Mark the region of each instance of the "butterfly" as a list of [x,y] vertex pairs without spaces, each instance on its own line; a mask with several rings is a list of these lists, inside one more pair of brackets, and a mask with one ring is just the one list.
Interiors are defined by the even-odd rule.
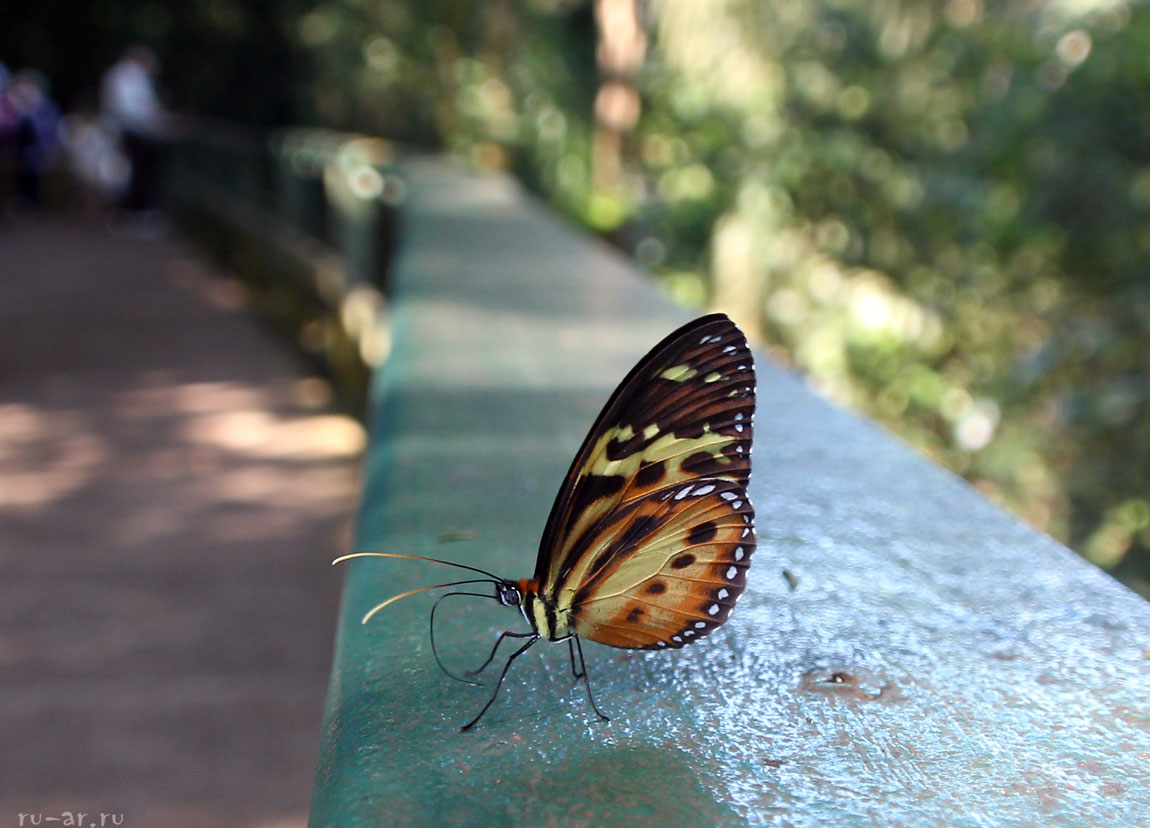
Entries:
[[746,489],[750,476],[756,385],[753,359],[743,334],[726,315],[711,313],[683,326],[658,343],[625,377],[594,422],[559,489],[542,535],[534,577],[511,581],[470,565],[399,553],[357,552],[337,558],[386,557],[435,562],[479,573],[486,577],[422,587],[394,596],[366,613],[363,622],[394,601],[424,591],[463,584],[493,583],[495,595],[460,592],[443,595],[476,595],[518,609],[530,627],[528,632],[504,631],[497,639],[488,659],[469,675],[476,676],[492,663],[504,639],[522,642],[507,659],[488,703],[462,730],[471,730],[491,707],[513,662],[539,641],[567,642],[573,676],[585,683],[591,708],[605,721],[593,697],[580,642],[584,639],[619,648],[652,650],[677,649],[707,636],[726,621],[746,584],[747,570],[756,545],[753,508]]

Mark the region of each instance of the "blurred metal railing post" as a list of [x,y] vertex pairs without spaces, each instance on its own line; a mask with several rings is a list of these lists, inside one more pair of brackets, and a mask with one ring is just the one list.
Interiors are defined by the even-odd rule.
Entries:
[[379,139],[360,137],[344,141],[325,165],[323,180],[328,207],[328,237],[347,257],[349,278],[352,282],[369,284],[378,282],[384,277],[379,264],[386,258],[382,254],[392,243],[390,214],[401,198],[404,190],[402,183],[392,168],[392,152],[390,144]]
[[384,315],[383,279],[391,249],[395,209],[405,189],[392,168],[390,144],[379,139],[318,129],[296,128],[267,133],[213,122],[191,126],[169,149],[171,204],[184,223],[241,276],[258,308],[294,333],[304,350],[322,362],[338,382],[352,389],[350,396],[362,402],[368,372],[385,360],[390,345]]

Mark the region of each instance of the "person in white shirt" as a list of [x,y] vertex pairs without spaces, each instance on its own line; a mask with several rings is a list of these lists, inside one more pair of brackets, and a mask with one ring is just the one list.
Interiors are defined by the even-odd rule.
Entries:
[[165,129],[165,114],[155,90],[155,79],[158,69],[158,62],[154,53],[145,46],[132,46],[103,76],[101,87],[101,105],[103,110],[119,127],[122,143],[131,168],[131,178],[123,198],[123,206],[129,210],[141,213],[153,212],[158,206],[158,186],[159,142]]

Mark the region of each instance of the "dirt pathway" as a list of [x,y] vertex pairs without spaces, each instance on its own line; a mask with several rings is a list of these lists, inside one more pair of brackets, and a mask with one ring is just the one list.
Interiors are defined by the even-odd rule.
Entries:
[[356,423],[322,408],[322,394],[285,347],[244,313],[238,291],[182,242],[116,240],[98,225],[23,220],[0,225],[0,825],[17,825],[19,813],[55,816],[83,810],[97,825],[99,813],[122,815],[122,826],[287,828],[306,824],[339,581],[326,563],[345,541],[358,483],[356,459],[363,437]]

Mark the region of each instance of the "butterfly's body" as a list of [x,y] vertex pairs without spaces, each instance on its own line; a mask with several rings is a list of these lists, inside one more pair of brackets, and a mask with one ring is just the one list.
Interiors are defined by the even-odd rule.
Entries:
[[522,595],[521,612],[536,633],[542,638],[555,642],[566,640],[576,631],[572,628],[570,608],[561,611],[554,603],[547,602],[540,596],[538,583],[532,579],[522,579],[517,583]]
[[606,404],[576,456],[553,505],[541,542],[534,577],[517,581],[495,579],[497,601],[518,607],[533,632],[502,634],[495,647],[506,637],[529,639],[509,659],[504,668],[538,640],[569,641],[574,675],[586,679],[585,670],[575,668],[576,651],[582,663],[581,638],[628,649],[675,649],[700,638],[724,623],[746,583],[746,573],[755,545],[753,509],[745,488],[749,480],[755,394],[754,364],[743,335],[726,316],[715,314],[698,319],[669,335],[635,366]]

